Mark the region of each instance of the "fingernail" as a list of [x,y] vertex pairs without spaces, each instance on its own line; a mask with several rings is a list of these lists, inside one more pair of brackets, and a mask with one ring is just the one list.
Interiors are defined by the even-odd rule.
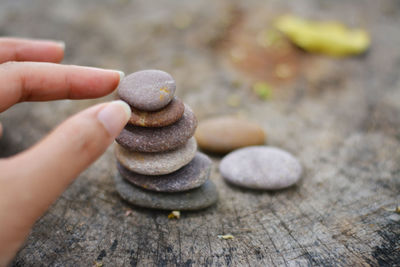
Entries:
[[56,43],[63,49],[61,50],[65,50],[65,47],[66,45],[64,41],[56,41]]
[[117,100],[109,103],[98,113],[97,117],[100,122],[105,128],[110,135],[114,138],[119,134],[128,121],[131,115],[131,110],[128,104],[121,100]]
[[119,74],[120,77],[119,84],[125,76],[125,73],[121,71],[116,70]]

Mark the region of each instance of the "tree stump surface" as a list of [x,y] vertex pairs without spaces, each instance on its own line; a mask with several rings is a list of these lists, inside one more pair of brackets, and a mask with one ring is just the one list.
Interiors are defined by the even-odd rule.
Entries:
[[[135,208],[121,200],[115,189],[112,177],[117,170],[112,148],[78,178],[35,225],[30,235],[13,262],[13,266],[251,266],[346,266],[351,265],[400,266],[400,215],[393,211],[400,202],[400,4],[396,0],[308,1],[231,1],[128,1],[50,1],[7,0],[0,3],[0,35],[8,35],[65,40],[67,45],[64,63],[120,69],[128,73],[142,69],[155,68],[170,72],[177,80],[177,94],[193,108],[199,120],[220,114],[240,114],[260,124],[267,131],[269,145],[288,150],[299,158],[305,170],[301,181],[294,187],[274,192],[247,190],[226,184],[218,172],[219,157],[212,157],[214,163],[211,178],[217,185],[221,197],[216,206],[197,212],[183,212],[180,219],[167,219],[168,212]],[[348,26],[366,28],[372,37],[371,49],[364,55],[340,59],[307,53],[292,46],[286,46],[287,52],[266,50],[257,43],[260,31],[270,29],[274,18],[288,12],[307,18],[342,21]],[[0,143],[0,157],[10,156],[31,146],[67,117],[93,104],[113,99],[109,96],[102,99],[18,104],[0,115],[5,131]],[[251,84],[258,81],[268,81],[273,89],[271,98],[263,102],[251,91]],[[290,69],[289,77],[278,79],[274,76],[275,66],[285,63]],[[231,233],[235,239],[225,240],[217,237]]]

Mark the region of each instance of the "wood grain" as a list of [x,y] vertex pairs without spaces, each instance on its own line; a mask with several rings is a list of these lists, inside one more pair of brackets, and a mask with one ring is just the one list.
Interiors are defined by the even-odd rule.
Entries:
[[[34,6],[25,1],[3,1],[0,5],[0,34],[61,39],[67,42],[65,63],[96,66],[123,70],[127,73],[146,68],[157,68],[169,71],[177,82],[177,95],[192,107],[200,120],[216,114],[241,114],[262,125],[268,136],[269,144],[288,150],[299,158],[306,170],[301,182],[293,188],[275,192],[267,192],[246,190],[226,184],[216,169],[221,158],[214,157],[211,179],[217,184],[221,196],[217,206],[198,212],[183,212],[179,220],[167,219],[168,213],[131,207],[117,195],[111,178],[116,169],[112,149],[108,150],[104,156],[80,176],[36,224],[31,234],[13,262],[12,266],[93,266],[99,263],[108,266],[400,266],[400,215],[392,211],[400,202],[400,7],[396,0],[368,1],[207,1],[99,1],[60,1],[40,0]],[[261,77],[258,71],[256,77],[230,63],[229,53],[220,49],[228,42],[230,46],[243,45],[270,23],[274,16],[289,12],[310,18],[338,20],[352,26],[365,27],[372,35],[372,46],[365,55],[344,59],[337,59],[307,54],[294,48],[296,75],[286,81],[273,81],[273,97],[267,101],[259,100],[250,90],[252,82]],[[68,116],[92,104],[112,98],[98,100],[19,104],[0,115],[5,131],[0,143],[0,156],[9,156],[30,146]],[[241,99],[239,107],[229,106],[226,101],[233,94]],[[222,234],[233,234],[233,240],[218,239]]]

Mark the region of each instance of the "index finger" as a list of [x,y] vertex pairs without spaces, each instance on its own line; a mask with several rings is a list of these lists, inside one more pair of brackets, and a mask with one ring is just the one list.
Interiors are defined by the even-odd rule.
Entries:
[[0,113],[16,103],[24,101],[44,101],[62,99],[76,99],[97,98],[108,94],[116,88],[124,75],[123,72],[118,71],[87,67],[49,63],[27,62],[8,62],[0,65]]

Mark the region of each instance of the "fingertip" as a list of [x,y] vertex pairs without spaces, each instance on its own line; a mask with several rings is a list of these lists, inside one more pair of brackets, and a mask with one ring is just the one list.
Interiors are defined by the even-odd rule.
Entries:
[[55,42],[58,47],[59,51],[57,54],[58,56],[59,57],[54,60],[57,62],[61,62],[64,58],[65,53],[65,49],[66,45],[64,41],[57,41]]
[[120,100],[109,102],[106,106],[102,108],[102,110],[98,113],[97,118],[104,127],[110,136],[114,138],[119,134],[130,118],[131,114],[131,110],[128,104]]
[[114,86],[113,90],[117,89],[119,85],[125,76],[125,73],[122,71],[118,70],[106,69],[102,69],[108,72],[112,72],[113,74],[117,73],[118,75],[118,79],[116,85]]
[[73,93],[70,94],[71,98],[82,98],[82,95],[85,94],[87,98],[104,96],[112,92],[117,89],[121,81],[125,76],[124,72],[118,70],[108,69],[94,67],[72,66],[80,69],[79,76],[73,73],[73,77],[71,80],[77,81],[73,87],[80,90],[73,90]]
[[131,109],[129,105],[125,102],[121,100],[116,100],[111,103],[113,103],[121,106],[123,109],[125,113],[126,118],[126,122],[129,121],[129,120],[131,116]]

